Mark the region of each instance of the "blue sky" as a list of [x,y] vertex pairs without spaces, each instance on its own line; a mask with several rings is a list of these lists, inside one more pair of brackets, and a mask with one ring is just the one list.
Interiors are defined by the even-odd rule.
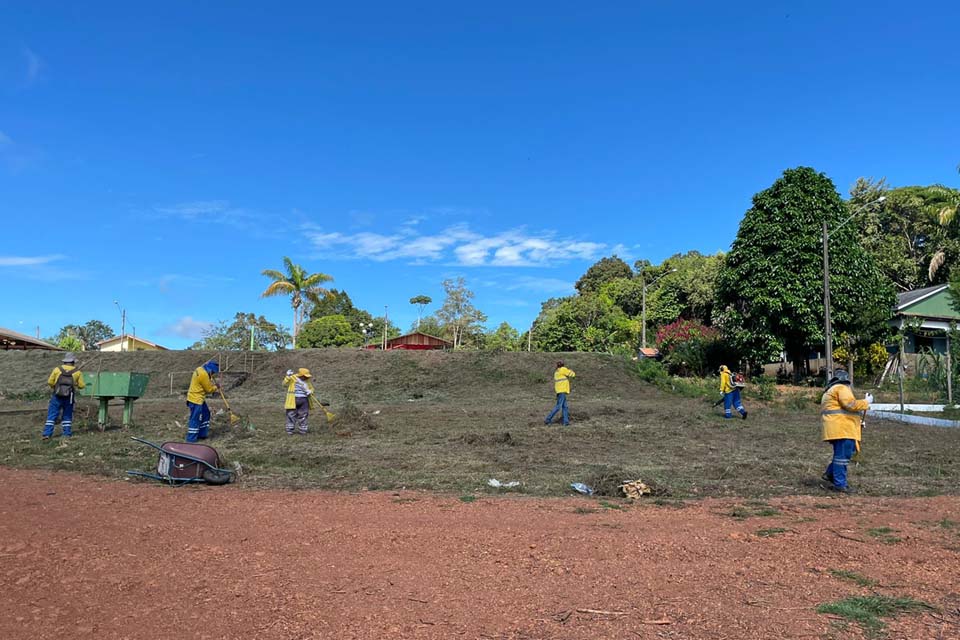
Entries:
[[289,326],[292,314],[285,299],[261,299],[264,268],[280,268],[284,254],[313,272],[330,273],[357,305],[407,328],[417,315],[408,298],[422,293],[442,302],[441,280],[462,275],[492,327],[505,320],[524,330],[549,297],[569,294],[576,279],[597,259],[612,254],[657,262],[677,252],[727,250],[754,193],[769,186],[785,168],[808,164],[832,177],[843,195],[858,176],[886,177],[892,185],[960,183],[960,56],[957,52],[958,2],[651,2],[555,2],[258,3],[0,2],[0,272],[6,293],[0,299],[0,326],[48,336],[65,324],[101,318],[119,330],[118,300],[137,334],[171,347],[189,346],[206,324],[252,311]]

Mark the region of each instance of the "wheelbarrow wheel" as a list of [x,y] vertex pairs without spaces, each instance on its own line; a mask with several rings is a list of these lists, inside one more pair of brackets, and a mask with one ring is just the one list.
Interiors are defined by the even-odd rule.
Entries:
[[207,469],[203,471],[202,476],[206,483],[212,485],[224,485],[230,482],[232,474],[228,471],[213,469]]

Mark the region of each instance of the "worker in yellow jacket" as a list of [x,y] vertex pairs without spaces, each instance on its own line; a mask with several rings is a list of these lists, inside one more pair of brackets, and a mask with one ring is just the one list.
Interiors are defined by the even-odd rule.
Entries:
[[556,395],[556,404],[552,411],[544,420],[544,424],[549,425],[558,412],[562,412],[562,424],[567,427],[570,423],[567,401],[567,397],[570,392],[570,379],[575,377],[575,373],[564,365],[564,362],[561,360],[556,362],[556,368],[554,374],[554,388]]
[[62,364],[54,368],[46,382],[53,392],[48,407],[48,415],[42,433],[42,440],[48,440],[53,436],[56,420],[60,418],[63,437],[72,437],[72,418],[74,407],[74,390],[85,388],[83,376],[76,364],[76,356],[72,353],[66,353],[62,359]]
[[848,373],[844,370],[836,370],[821,400],[822,439],[833,445],[833,457],[822,477],[826,484],[820,485],[824,489],[848,494],[857,492],[848,483],[848,466],[852,457],[860,448],[862,425],[862,416],[873,401],[872,395],[867,393],[864,400],[857,400],[850,388],[851,384]]
[[283,383],[287,388],[285,403],[286,419],[286,433],[293,436],[296,430],[301,435],[306,435],[308,431],[308,422],[310,403],[310,397],[315,393],[310,381],[312,376],[308,368],[300,368],[296,373],[292,370],[287,371]]
[[187,406],[190,412],[186,439],[187,443],[208,438],[209,432],[210,410],[205,400],[206,395],[217,392],[220,387],[212,377],[219,372],[219,364],[211,359],[193,372],[187,395]]
[[743,405],[741,400],[739,383],[735,381],[733,375],[727,366],[721,365],[719,370],[720,376],[720,391],[723,395],[724,411],[724,419],[732,419],[732,408],[735,408],[744,420],[747,418],[747,412]]

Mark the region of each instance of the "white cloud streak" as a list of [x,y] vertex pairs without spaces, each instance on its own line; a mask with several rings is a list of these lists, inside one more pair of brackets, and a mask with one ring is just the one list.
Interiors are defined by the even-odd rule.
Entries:
[[16,267],[44,265],[65,258],[61,255],[51,255],[49,256],[0,256],[0,267]]
[[213,326],[213,323],[195,320],[190,316],[184,316],[175,322],[160,329],[159,333],[162,335],[171,335],[183,338],[196,340],[203,337],[203,332]]
[[39,77],[44,65],[43,60],[33,51],[27,47],[23,47],[23,53],[27,63],[26,72],[26,79],[28,84],[34,83]]
[[315,248],[322,251],[325,257],[344,259],[365,259],[380,262],[404,259],[416,262],[434,262],[447,261],[460,266],[523,267],[541,266],[573,260],[592,260],[597,258],[607,246],[602,243],[569,240],[560,238],[553,232],[529,233],[522,228],[491,235],[483,235],[473,231],[466,225],[455,225],[435,234],[419,233],[414,225],[404,224],[399,230],[389,233],[364,232],[351,234],[336,232],[325,233],[312,229],[304,230]]
[[180,203],[166,206],[155,206],[154,211],[159,214],[191,220],[209,216],[218,217],[229,210],[229,202],[224,200],[212,200],[210,201],[196,201]]

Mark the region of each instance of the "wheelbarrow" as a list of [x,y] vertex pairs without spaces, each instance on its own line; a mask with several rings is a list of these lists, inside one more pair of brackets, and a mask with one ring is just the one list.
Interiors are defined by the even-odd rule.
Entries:
[[201,482],[213,485],[221,485],[229,483],[235,477],[232,470],[220,468],[221,461],[216,450],[207,445],[181,442],[166,442],[160,445],[133,436],[132,439],[154,448],[159,452],[156,473],[132,470],[125,473],[135,476],[140,476],[176,485]]

